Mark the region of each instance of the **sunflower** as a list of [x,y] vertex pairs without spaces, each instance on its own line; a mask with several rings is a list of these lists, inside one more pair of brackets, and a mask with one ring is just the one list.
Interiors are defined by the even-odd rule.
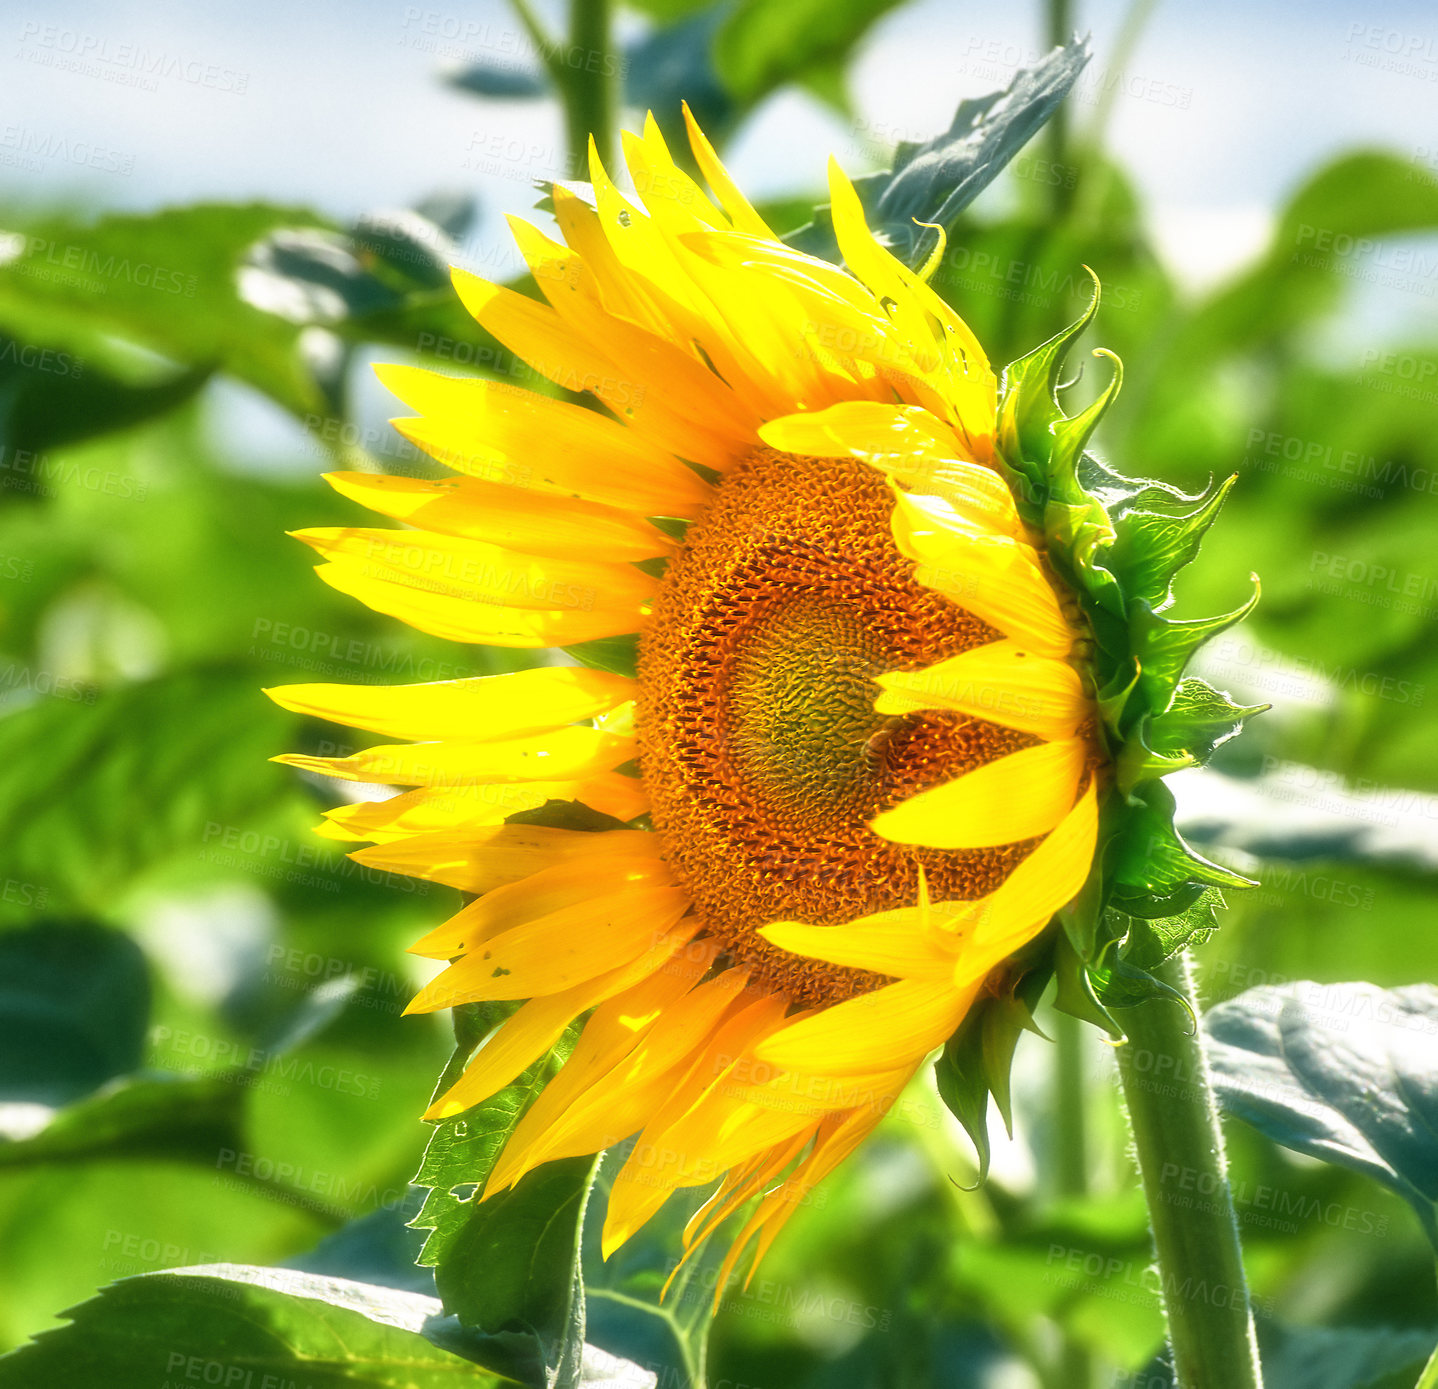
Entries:
[[718,1184],[684,1235],[688,1251],[757,1197],[718,1284],[752,1244],[761,1255],[807,1191],[860,1144],[1012,957],[1080,890],[1094,861],[1103,760],[1085,657],[1093,638],[995,463],[996,378],[972,332],[927,283],[874,239],[850,180],[831,166],[832,220],[847,271],[786,247],[745,200],[686,111],[694,156],[716,202],[675,165],[653,120],[624,146],[638,201],[621,194],[591,151],[593,201],[556,185],[553,211],[565,245],[516,220],[512,229],[547,304],[456,270],[456,291],[480,325],[552,384],[596,397],[602,411],[499,383],[391,365],[379,377],[416,414],[395,427],[458,475],[441,481],[346,472],[328,478],[341,493],[409,528],[306,530],[330,586],[432,635],[491,646],[638,653],[628,674],[565,661],[490,677],[386,688],[306,684],[270,692],[282,706],[401,740],[341,758],[281,758],[322,775],[411,789],[327,812],[329,837],[372,842],[353,856],[368,865],[452,885],[475,898],[412,949],[449,965],[409,1005],[419,1013],[477,1001],[522,1000],[425,1117],[456,1116],[507,1086],[585,1017],[573,1052],[515,1129],[483,1193],[506,1190],[541,1163],[637,1139],[613,1186],[602,1244],[607,1257],[679,1188]]

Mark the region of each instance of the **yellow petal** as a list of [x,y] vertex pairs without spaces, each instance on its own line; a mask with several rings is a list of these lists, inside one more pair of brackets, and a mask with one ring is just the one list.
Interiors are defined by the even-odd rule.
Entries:
[[898,458],[908,460],[958,459],[967,455],[965,447],[950,428],[922,407],[886,404],[875,401],[844,401],[819,411],[804,412],[771,420],[760,429],[760,438],[779,451],[817,457]]
[[966,535],[997,534],[1037,546],[1042,540],[1028,529],[1020,518],[1014,497],[1007,484],[993,468],[983,463],[958,460],[937,462],[924,477],[924,486],[910,486],[914,510],[921,512],[939,529]]
[[379,801],[366,801],[325,811],[333,838],[386,842],[404,837],[467,825],[476,827],[494,825],[514,815],[536,808],[551,800],[573,800],[621,821],[631,820],[649,808],[649,801],[639,780],[615,772],[577,781],[514,783],[478,783],[419,788]]
[[1016,868],[993,894],[974,906],[972,929],[967,932],[955,965],[954,982],[959,988],[986,975],[992,967],[1039,933],[1053,915],[1077,895],[1093,866],[1097,834],[1097,789],[1092,779],[1084,795],[1040,845]]
[[455,739],[442,742],[381,745],[339,759],[287,753],[272,760],[323,775],[349,780],[413,786],[490,781],[550,781],[609,771],[634,757],[635,740],[578,725],[535,735],[490,741]]
[[716,195],[736,230],[771,240],[776,240],[773,233],[735,184],[685,102],[682,107],[692,152],[704,178]]
[[855,969],[869,970],[901,978],[937,978],[946,976],[953,970],[953,949],[944,949],[943,938],[925,930],[922,912],[918,907],[906,907],[865,916],[840,925],[818,926],[794,922],[774,923],[761,928],[760,934],[776,946],[793,953]]
[[614,855],[630,858],[652,851],[654,840],[650,832],[621,830],[598,832],[570,831],[538,826],[507,824],[476,829],[437,831],[363,849],[351,855],[353,861],[370,868],[443,883],[467,892],[484,893],[570,859],[599,859]]
[[[689,985],[680,972],[668,967],[671,956],[646,954],[630,964],[559,993],[530,999],[495,1031],[466,1068],[459,1081],[429,1108],[423,1116],[428,1121],[450,1117],[491,1097],[552,1048],[570,1022],[594,1006],[624,993],[630,1018],[649,1026]],[[683,934],[674,931],[663,942],[672,952],[683,948]]]
[[627,963],[656,945],[689,909],[689,896],[682,888],[627,886],[614,893],[596,897],[513,927],[475,948],[431,981],[410,1004],[405,1012],[426,1012],[470,1002],[520,998],[557,993]]
[[645,519],[611,506],[531,492],[512,486],[470,478],[451,478],[434,481],[408,477],[347,472],[325,474],[332,488],[370,509],[425,530],[473,540],[525,554],[563,558],[580,554],[591,560],[624,563],[668,555],[674,543]]
[[415,367],[392,364],[374,367],[381,384],[425,418],[395,422],[401,432],[454,469],[497,484],[578,498],[650,515],[691,517],[704,505],[712,490],[689,468],[630,429],[600,413],[503,384],[471,378],[456,378]]
[[305,684],[266,690],[267,695],[284,708],[401,739],[434,740],[452,737],[491,739],[554,729],[602,714],[636,695],[635,682],[614,674],[580,667],[546,667],[500,675],[412,685],[384,686]]
[[821,1126],[809,1154],[781,1186],[768,1194],[735,1239],[716,1278],[715,1308],[749,1242],[757,1237],[755,1261],[745,1282],[745,1287],[779,1231],[816,1185],[856,1149],[869,1134],[887,1111],[887,1107],[863,1107],[848,1115],[837,1115]]
[[450,640],[522,649],[569,645],[638,631],[645,621],[642,609],[598,606],[591,610],[575,607],[549,609],[507,606],[424,589],[409,583],[368,576],[361,565],[336,562],[317,566],[315,572],[327,585],[360,601],[372,610],[398,618],[416,629]]
[[836,161],[831,159],[829,183],[834,230],[846,264],[888,307],[891,318],[909,340],[923,368],[953,407],[956,422],[968,435],[976,456],[987,457],[996,413],[995,381],[985,355],[970,329],[923,280],[879,244],[867,227],[860,198]]
[[491,1176],[486,1193],[511,1186],[541,1161],[608,1148],[639,1130],[672,1090],[674,1077],[682,1074],[717,1025],[731,1010],[746,981],[739,971],[730,970],[692,989],[684,998],[670,1004],[650,1027],[624,1010],[605,1005],[595,1011],[569,1060],[520,1122]]
[[488,544],[422,531],[401,531],[362,527],[324,527],[291,533],[328,559],[346,566],[366,578],[407,585],[428,593],[476,603],[525,609],[585,611],[636,607],[652,596],[657,581],[632,565],[524,554]]
[[562,862],[523,879],[486,893],[412,946],[408,953],[447,961],[477,948],[481,944],[508,929],[579,905],[595,896],[612,896],[629,887],[674,886],[673,879],[651,845],[649,854],[617,855]]
[[875,702],[876,711],[889,715],[905,715],[920,709],[952,710],[1051,740],[1069,739],[1092,713],[1078,673],[1064,661],[1031,653],[1014,641],[1007,639],[971,649],[920,671],[884,674],[877,679],[884,692]]
[[665,334],[670,326],[645,290],[643,283],[627,272],[621,264],[607,238],[596,210],[563,185],[557,183],[552,186],[555,219],[566,243],[580,255],[594,277],[601,299],[608,310],[653,333]]
[[1047,833],[1071,810],[1088,754],[1086,741],[1075,738],[1042,744],[999,758],[942,785],[918,793],[870,821],[872,831],[893,842],[945,849],[970,849],[1011,843]]
[[707,1042],[683,1080],[649,1119],[612,1185],[602,1238],[602,1252],[606,1258],[655,1214],[675,1188],[692,1184],[693,1169],[683,1162],[674,1163],[671,1124],[706,1097],[714,1086],[723,1086],[723,1078],[736,1056],[741,1056],[755,1037],[771,1031],[784,1015],[785,1001],[777,996],[762,997],[726,1021]]
[[661,209],[685,222],[725,230],[729,226],[696,183],[674,162],[652,113],[647,113],[642,137],[628,130],[620,132],[626,163],[635,190],[651,216],[657,216]]
[[758,422],[716,375],[673,343],[590,306],[583,321],[586,333],[576,331],[576,317],[584,308],[577,295],[568,318],[523,296],[458,270],[453,279],[461,300],[478,321],[548,379],[568,390],[593,394],[621,419],[666,450],[720,471],[731,464]]
[[789,1071],[835,1075],[878,1071],[916,1063],[950,1036],[965,1015],[977,989],[956,990],[947,979],[942,982],[904,980],[820,1011],[779,1031],[756,1049],[759,1059]]
[[899,493],[893,515],[893,534],[901,552],[916,562],[915,578],[1038,654],[1059,657],[1069,653],[1074,635],[1034,547],[1001,534],[973,535],[934,520],[935,499]]

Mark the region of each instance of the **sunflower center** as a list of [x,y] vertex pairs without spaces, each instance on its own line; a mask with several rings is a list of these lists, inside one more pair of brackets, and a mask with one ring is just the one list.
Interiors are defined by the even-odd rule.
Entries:
[[1027,845],[966,852],[919,849],[883,841],[866,827],[875,814],[909,796],[1028,744],[1031,739],[984,721],[936,712],[886,719],[873,710],[880,672],[918,669],[997,637],[989,626],[918,583],[890,536],[891,495],[876,472],[857,461],[801,459],[764,450],[753,455],[724,480],[668,569],[641,643],[639,717],[641,765],[664,855],[707,927],[760,984],[805,1006],[825,1006],[879,986],[883,978],[779,952],[756,932],[779,919],[831,925],[916,900],[921,865],[936,900],[968,898],[992,891],[1027,851]]

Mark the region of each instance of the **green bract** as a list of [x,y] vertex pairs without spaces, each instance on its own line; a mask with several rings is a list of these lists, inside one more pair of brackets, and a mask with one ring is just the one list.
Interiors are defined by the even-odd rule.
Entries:
[[1244,618],[1259,599],[1256,575],[1253,595],[1236,610],[1207,619],[1166,618],[1175,573],[1194,558],[1233,480],[1229,477],[1195,498],[1160,483],[1123,478],[1085,450],[1090,436],[1122,385],[1122,366],[1112,353],[1095,351],[1115,366],[1111,382],[1087,408],[1069,416],[1059,402],[1064,356],[1097,312],[1101,292],[1096,278],[1091,304],[1072,325],[1010,365],[1002,375],[996,458],[1026,523],[1044,536],[1049,563],[1078,606],[1091,637],[1082,653],[1099,714],[1098,738],[1107,756],[1098,848],[1089,881],[1059,917],[1062,930],[1010,962],[1004,986],[976,1006],[947,1047],[938,1069],[940,1091],[978,1146],[982,1166],[988,1157],[984,1118],[990,1094],[1008,1121],[1008,1073],[1015,1045],[1048,978],[1057,974],[1057,1006],[1123,1036],[1110,1011],[1173,992],[1151,973],[1158,964],[1213,930],[1221,889],[1253,886],[1250,880],[1202,857],[1185,842],[1173,823],[1174,799],[1162,777],[1206,762],[1216,747],[1266,706],[1241,707],[1202,680],[1183,673],[1200,644]]

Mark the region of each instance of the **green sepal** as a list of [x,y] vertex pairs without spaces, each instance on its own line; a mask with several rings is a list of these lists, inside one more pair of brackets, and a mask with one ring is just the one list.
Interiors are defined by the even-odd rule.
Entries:
[[1244,720],[1272,706],[1237,706],[1229,697],[1195,676],[1180,680],[1168,708],[1156,716],[1142,714],[1137,725],[1122,744],[1115,759],[1116,784],[1123,795],[1130,793],[1139,783],[1205,763],[1220,744],[1240,731]]
[[1173,756],[1184,753],[1196,764],[1205,763],[1218,746],[1240,731],[1246,719],[1270,709],[1271,705],[1238,706],[1225,694],[1196,677],[1186,677],[1180,681],[1169,706],[1164,712],[1150,720],[1146,732],[1146,741],[1156,755]]
[[1018,1038],[1024,1030],[1038,1032],[1032,1015],[1052,973],[1045,964],[1023,972],[1007,992],[985,995],[977,1001],[948,1042],[935,1065],[935,1077],[940,1098],[965,1129],[976,1151],[980,1182],[986,1181],[991,1155],[987,1123],[988,1104],[991,1095],[1008,1132],[1012,1136],[1011,1069]]
[[583,665],[633,679],[637,676],[638,647],[638,634],[628,633],[621,635],[593,640],[560,648]]
[[1100,1028],[1116,1041],[1122,1041],[1124,1034],[1122,1028],[1099,999],[1088,965],[1079,956],[1066,936],[1060,936],[1055,950],[1054,973],[1056,987],[1053,1005],[1057,1010]]
[[1092,967],[1090,973],[1092,986],[1105,1009],[1131,1008],[1158,999],[1165,998],[1181,1003],[1187,1010],[1196,1028],[1198,1020],[1190,1004],[1183,994],[1145,969],[1131,964],[1119,953],[1112,953],[1107,960]]
[[1182,914],[1209,889],[1205,883],[1194,881],[1187,881],[1168,894],[1157,894],[1125,888],[1123,885],[1115,885],[1109,896],[1110,903],[1117,910],[1130,916],[1146,919],[1159,919]]
[[1112,843],[1108,864],[1114,886],[1128,889],[1128,896],[1161,898],[1190,883],[1237,888],[1256,886],[1253,881],[1207,860],[1186,844],[1172,822],[1175,805],[1172,793],[1162,781],[1150,781],[1136,788],[1128,797],[1128,806],[1121,830]]
[[999,453],[1025,485],[1015,490],[1020,514],[1031,524],[1041,527],[1043,510],[1049,499],[1051,472],[1046,465],[1052,446],[1054,426],[1068,420],[1057,399],[1062,365],[1069,347],[1090,323],[1098,309],[1100,293],[1097,280],[1090,303],[1077,320],[1032,351],[1009,365],[1003,373],[996,439]]
[[1225,904],[1221,891],[1215,888],[1204,888],[1192,903],[1180,912],[1153,919],[1130,917],[1127,922],[1127,931],[1119,949],[1120,956],[1129,964],[1140,969],[1155,968],[1180,950],[1204,944],[1218,927],[1217,913]]
[[1236,474],[1215,485],[1207,495],[1195,500],[1166,488],[1149,487],[1133,499],[1134,504],[1118,513],[1114,520],[1115,541],[1104,562],[1128,596],[1146,601],[1155,610],[1163,610],[1172,600],[1172,578],[1196,556],[1203,539],[1237,478]]
[[1130,631],[1133,653],[1140,666],[1139,694],[1151,710],[1167,709],[1189,660],[1201,644],[1244,619],[1259,601],[1260,587],[1257,577],[1253,575],[1254,592],[1246,602],[1228,613],[1198,619],[1176,620],[1163,617],[1144,599],[1133,599],[1130,605]]
[[1101,720],[1110,731],[1121,736],[1123,732],[1124,715],[1130,705],[1130,697],[1137,688],[1141,671],[1136,661],[1130,656],[1126,662],[1114,671],[1107,683],[1098,692],[1095,699]]

